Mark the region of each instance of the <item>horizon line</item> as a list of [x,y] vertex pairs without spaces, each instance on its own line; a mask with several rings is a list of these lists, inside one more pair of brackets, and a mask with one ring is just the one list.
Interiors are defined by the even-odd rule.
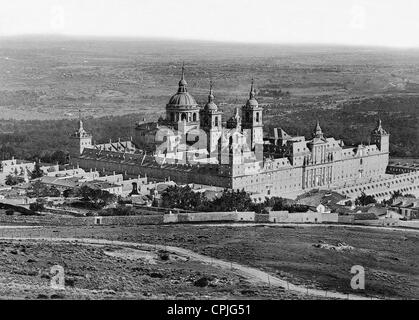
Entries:
[[270,42],[266,41],[262,42],[252,41],[228,40],[201,39],[195,38],[170,37],[156,36],[124,35],[92,35],[94,34],[87,35],[51,33],[27,33],[23,34],[0,34],[0,39],[35,38],[49,37],[54,38],[93,39],[108,39],[124,41],[130,40],[133,41],[162,41],[208,43],[220,44],[243,45],[268,46],[283,46],[306,47],[343,47],[362,48],[400,50],[419,50],[419,46],[386,45],[370,44],[339,43],[325,42]]

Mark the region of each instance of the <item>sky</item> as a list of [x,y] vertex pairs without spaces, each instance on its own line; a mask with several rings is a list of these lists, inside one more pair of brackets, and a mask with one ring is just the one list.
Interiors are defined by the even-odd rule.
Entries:
[[36,34],[57,34],[83,36],[108,36],[164,38],[260,43],[369,45],[399,47],[419,47],[419,0],[210,0],[28,0],[0,0],[0,36]]

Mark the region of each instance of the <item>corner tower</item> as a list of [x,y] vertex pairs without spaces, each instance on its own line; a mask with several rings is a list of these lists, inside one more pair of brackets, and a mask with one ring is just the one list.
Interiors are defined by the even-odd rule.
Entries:
[[92,146],[92,135],[84,130],[83,123],[81,116],[81,112],[79,109],[79,124],[78,129],[70,136],[71,142],[70,140],[70,145],[69,152],[70,158],[78,158],[83,152],[84,148],[91,148]]
[[382,127],[381,119],[380,118],[377,120],[377,124],[376,127],[372,130],[371,135],[371,142],[372,144],[376,144],[379,150],[383,153],[389,153],[389,133],[386,132]]

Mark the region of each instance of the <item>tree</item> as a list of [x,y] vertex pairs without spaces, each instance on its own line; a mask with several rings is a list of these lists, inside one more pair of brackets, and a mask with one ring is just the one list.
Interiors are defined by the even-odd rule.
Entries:
[[37,201],[35,202],[30,204],[29,207],[30,210],[36,212],[40,212],[44,210],[45,210],[45,206],[43,202],[41,201]]
[[98,189],[91,188],[87,185],[83,186],[78,190],[77,195],[81,197],[84,202],[88,202],[92,204],[97,208],[102,208],[107,205],[108,205],[117,201],[117,196],[108,192],[109,191]]
[[228,190],[224,190],[223,194],[218,198],[214,199],[210,204],[211,211],[248,211],[252,209],[253,202],[249,194],[242,189],[241,191]]
[[355,199],[355,203],[356,205],[365,206],[369,204],[372,204],[377,202],[373,195],[366,195],[363,191],[359,197]]
[[36,179],[41,177],[45,174],[44,173],[41,169],[40,163],[36,161],[34,169],[31,174],[31,178],[34,179]]
[[10,174],[6,177],[6,179],[5,184],[11,186],[16,185],[25,181],[24,180],[22,177]]
[[208,209],[208,201],[206,197],[200,192],[195,192],[188,186],[183,187],[175,186],[170,186],[163,192],[161,197],[162,201],[162,206],[168,208],[175,208],[187,210],[203,211]]
[[47,197],[58,197],[62,194],[61,193],[55,186],[48,186],[44,184],[39,181],[36,181],[32,183],[31,187],[28,191],[28,196],[32,198]]
[[63,197],[67,198],[71,197],[75,197],[77,195],[77,191],[73,189],[67,189],[63,191]]

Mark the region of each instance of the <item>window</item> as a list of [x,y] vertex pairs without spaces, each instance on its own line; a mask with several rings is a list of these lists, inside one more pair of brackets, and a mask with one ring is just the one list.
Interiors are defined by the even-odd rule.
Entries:
[[193,113],[193,120],[194,122],[197,121],[197,114],[195,113]]
[[218,127],[219,123],[218,125],[218,117],[215,117],[215,127]]
[[256,122],[259,122],[260,120],[259,116],[259,112],[257,112],[256,115]]

